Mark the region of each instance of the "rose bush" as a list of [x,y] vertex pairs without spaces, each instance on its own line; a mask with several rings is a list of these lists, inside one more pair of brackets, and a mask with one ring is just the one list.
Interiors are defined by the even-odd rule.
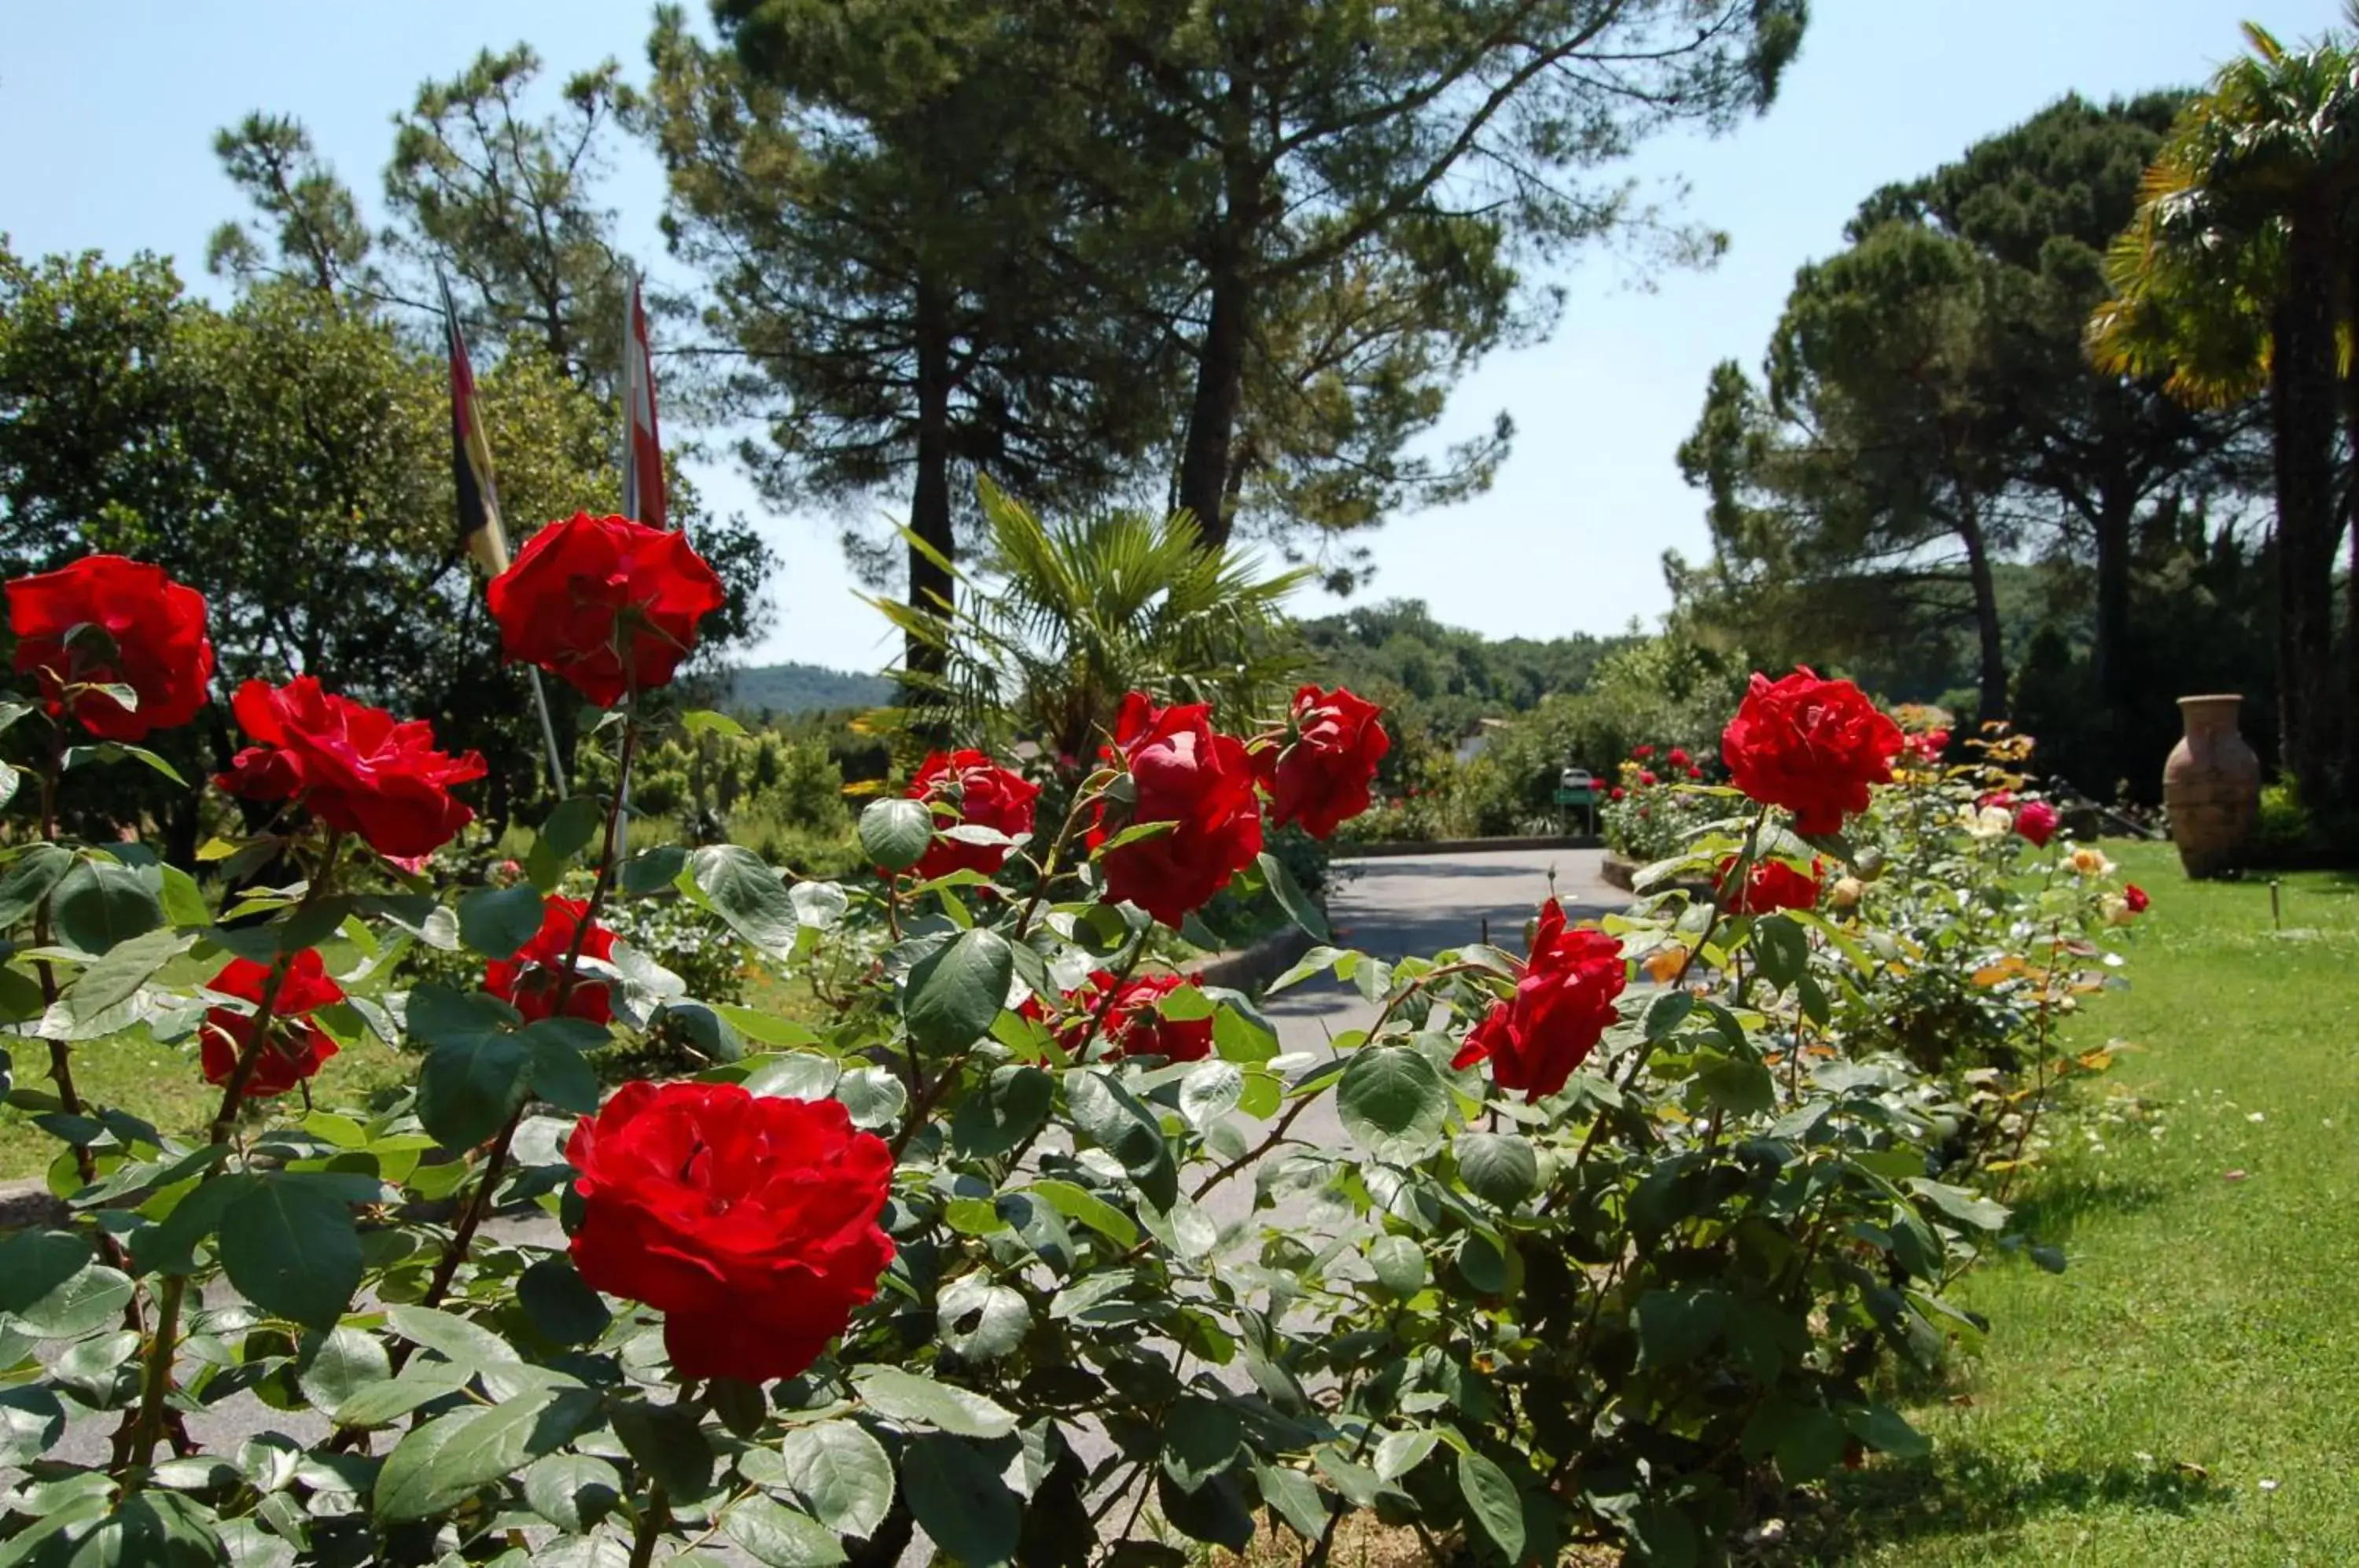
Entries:
[[[263,839],[191,868],[54,831],[68,768],[138,763],[129,752],[29,745],[29,822],[0,849],[12,1100],[56,1136],[62,1219],[0,1239],[0,1562],[645,1566],[719,1541],[787,1568],[895,1562],[919,1532],[963,1564],[1174,1563],[1178,1539],[1243,1548],[1264,1519],[1324,1563],[1343,1518],[1360,1511],[1510,1564],[1596,1540],[1659,1563],[1719,1560],[1759,1508],[1864,1454],[1922,1446],[1882,1394],[1896,1359],[1929,1365],[1983,1328],[1944,1292],[1984,1250],[2027,1243],[1981,1183],[2027,1159],[2049,1077],[2047,1022],[2086,987],[2104,921],[2132,896],[2064,845],[1976,836],[1975,779],[1870,779],[1893,755],[1846,697],[1778,698],[1731,725],[1732,789],[1683,779],[1708,817],[1619,916],[1583,927],[1549,904],[1521,954],[1476,944],[1388,963],[1321,941],[1277,988],[1332,975],[1365,1005],[1318,1048],[1288,1050],[1253,997],[1182,978],[1187,918],[1224,884],[1328,933],[1261,834],[1291,746],[1316,758],[1294,814],[1315,827],[1381,747],[1313,742],[1317,715],[1267,726],[1137,694],[1055,824],[986,823],[935,789],[871,803],[858,827],[872,877],[789,884],[743,845],[626,849],[620,802],[652,729],[634,637],[698,582],[682,547],[635,557],[611,632],[621,681],[606,790],[552,806],[514,875],[456,887],[406,867],[463,827],[468,767],[430,733],[302,681],[241,691],[238,718],[255,741],[225,782],[285,806]],[[621,939],[647,905],[710,917],[772,968],[850,976],[835,1019],[815,1026],[703,996]],[[201,1129],[161,1128],[82,1097],[74,1062],[129,1027],[228,1062],[220,1113]],[[2010,943],[2011,1069],[1986,1042],[1927,1065],[1884,1027],[1898,971],[1956,968]],[[303,1105],[289,1093],[323,1045],[415,1052],[416,1080],[368,1107]],[[603,1092],[592,1059],[668,1028],[699,1042],[695,1076]],[[1710,898],[1770,865],[1815,880],[1820,861],[1864,890],[1823,910]],[[528,576],[494,584],[506,644],[571,680],[596,649],[508,634],[549,602]],[[6,708],[25,734],[83,722],[65,702]],[[209,1450],[201,1418],[235,1411],[261,1435]],[[285,856],[282,887],[198,874]],[[1006,854],[990,870],[936,852],[979,843]],[[1932,890],[1991,911],[1938,924]]]

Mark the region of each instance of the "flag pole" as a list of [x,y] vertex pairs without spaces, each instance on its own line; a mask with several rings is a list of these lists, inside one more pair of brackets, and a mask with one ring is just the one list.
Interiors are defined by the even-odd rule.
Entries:
[[[487,440],[480,428],[473,404],[473,376],[447,282],[438,265],[435,270],[443,307],[451,383],[454,476],[462,541],[490,576],[497,576],[512,563],[500,516]],[[571,789],[539,669],[527,665],[527,673],[553,784],[560,800],[570,797]],[[476,489],[481,517],[471,520],[466,492],[471,482]]]

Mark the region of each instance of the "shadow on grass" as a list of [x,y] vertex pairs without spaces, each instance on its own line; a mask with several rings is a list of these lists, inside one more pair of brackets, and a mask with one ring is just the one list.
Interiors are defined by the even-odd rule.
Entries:
[[2148,1177],[2125,1177],[2101,1168],[2050,1171],[2013,1200],[2010,1229],[2040,1245],[2059,1245],[2070,1237],[2085,1219],[2134,1214],[2162,1203],[2188,1188],[2191,1181],[2166,1181]]
[[2114,1508],[2185,1515],[2229,1497],[2229,1490],[2200,1473],[2166,1465],[2132,1462],[2051,1468],[1998,1456],[1975,1447],[1951,1443],[1930,1459],[1878,1465],[1838,1476],[1829,1486],[1830,1517],[1821,1538],[1803,1544],[1808,1555],[1793,1561],[1836,1562],[1894,1544],[2005,1534],[2048,1515]]

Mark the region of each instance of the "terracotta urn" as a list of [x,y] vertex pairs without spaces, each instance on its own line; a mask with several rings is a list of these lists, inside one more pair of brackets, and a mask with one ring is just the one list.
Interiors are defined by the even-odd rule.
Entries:
[[2164,800],[2173,837],[2188,876],[2201,878],[2219,876],[2237,866],[2256,819],[2262,776],[2258,757],[2240,734],[2237,722],[2242,697],[2234,694],[2186,696],[2180,699],[2185,734],[2169,755],[2164,772]]

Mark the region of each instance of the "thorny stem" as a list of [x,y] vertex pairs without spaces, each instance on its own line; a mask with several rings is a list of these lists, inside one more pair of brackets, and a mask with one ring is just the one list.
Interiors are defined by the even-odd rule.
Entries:
[[[57,799],[65,747],[65,732],[60,722],[52,721],[50,756],[39,777],[40,802],[39,841],[52,844],[56,838]],[[49,1073],[65,1116],[81,1116],[84,1110],[71,1074],[70,1044],[54,1039],[49,1042]],[[37,948],[47,948],[51,939],[51,898],[46,895],[36,907],[34,917],[34,943]],[[52,964],[45,958],[34,964],[46,1006],[55,1005],[60,992]],[[80,1180],[86,1186],[97,1179],[94,1158],[86,1143],[76,1141],[71,1146]]]
[[1085,789],[1077,794],[1066,819],[1046,855],[1038,864],[1038,874],[1034,889],[1023,908],[1010,937],[1013,942],[1021,942],[1028,931],[1034,918],[1058,872],[1062,856],[1079,830],[1085,809],[1094,801],[1095,796]]
[[[629,711],[617,763],[617,777],[607,815],[598,871],[590,899],[579,919],[551,999],[550,1017],[563,1017],[579,975],[579,967],[590,933],[610,891],[620,856],[623,812],[629,778],[640,735],[639,718],[635,701]],[[447,1245],[420,1301],[425,1307],[435,1308],[445,1299],[480,1225],[487,1216],[516,1134],[524,1116],[521,1105],[502,1126],[486,1152],[482,1176]],[[397,1372],[407,1358],[406,1352],[396,1356],[393,1368]]]
[[629,1560],[629,1568],[649,1568],[658,1543],[669,1521],[670,1513],[667,1494],[660,1482],[650,1481],[646,1506],[639,1515]]
[[[157,1325],[147,1351],[139,1405],[131,1428],[128,1445],[118,1460],[118,1474],[129,1492],[141,1487],[156,1444],[161,1436],[187,1279],[181,1274],[167,1274],[159,1296]],[[217,1148],[232,1138],[245,1091],[265,1051],[272,1048],[270,1034],[279,997],[294,961],[294,953],[281,953],[273,963],[248,1025],[248,1037],[223,1086],[223,1097],[209,1131],[209,1143]],[[310,879],[296,912],[310,909],[332,887],[344,834],[330,830],[320,866]],[[214,1166],[199,1178],[200,1183],[213,1179],[220,1167]]]
[[2049,966],[2042,981],[2038,1031],[2035,1045],[2036,1055],[2034,1092],[2021,1119],[2008,1168],[2002,1177],[1996,1201],[2005,1203],[2043,1105],[2047,1088],[2051,1020],[2054,1007],[2054,989],[2062,951],[2060,923],[2050,925]]

